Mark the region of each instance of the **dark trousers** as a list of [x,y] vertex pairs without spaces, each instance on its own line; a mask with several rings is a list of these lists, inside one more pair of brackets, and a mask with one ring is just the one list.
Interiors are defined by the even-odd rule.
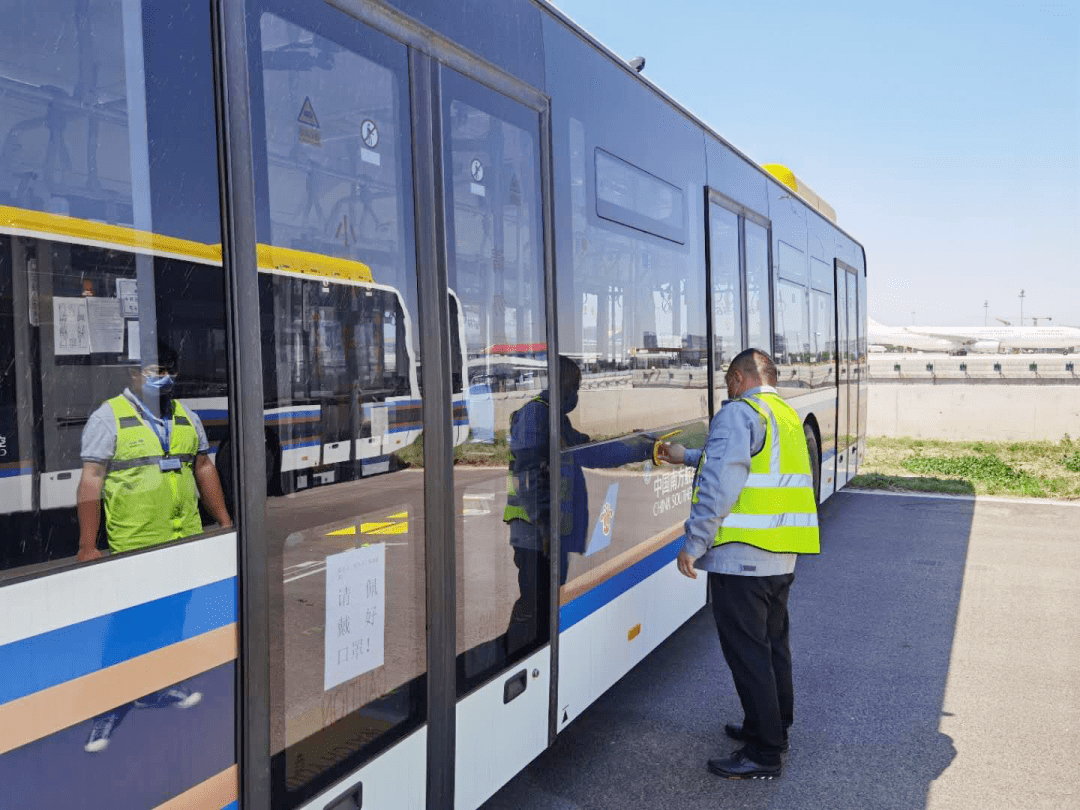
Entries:
[[793,690],[787,601],[794,574],[757,577],[709,573],[709,582],[713,610],[724,656],[729,666],[744,712],[743,729],[749,739],[744,749],[749,758],[763,765],[780,764],[780,750],[793,719]]

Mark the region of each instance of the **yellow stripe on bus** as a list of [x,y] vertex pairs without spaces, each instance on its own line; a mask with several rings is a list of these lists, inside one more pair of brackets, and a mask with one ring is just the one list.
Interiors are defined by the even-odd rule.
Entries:
[[237,624],[227,625],[0,705],[0,754],[34,741],[141,697],[237,659]]
[[5,206],[0,206],[0,229],[26,231],[51,236],[65,237],[83,242],[107,243],[111,245],[149,252],[181,255],[216,264],[221,264],[221,245],[210,245],[105,223]]
[[[7,206],[0,206],[0,231],[6,230],[38,234],[44,237],[58,237],[85,243],[94,243],[156,254],[171,254],[219,265],[223,262],[221,244],[207,244],[95,221]],[[256,248],[259,269],[282,271],[314,276],[372,283],[374,279],[370,267],[363,262],[259,243]]]

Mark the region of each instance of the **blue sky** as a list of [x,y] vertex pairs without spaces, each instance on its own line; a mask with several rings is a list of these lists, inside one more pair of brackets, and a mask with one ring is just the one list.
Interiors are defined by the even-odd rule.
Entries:
[[623,0],[556,0],[557,6],[621,57],[646,56],[645,75],[758,163],[785,163],[836,209],[839,224],[864,244],[868,256],[870,317],[891,324],[927,324],[983,324],[984,312],[1019,324],[1022,288],[1025,326],[1033,316],[1053,317],[1053,324],[1080,324],[1080,3],[941,3],[787,2],[750,3]]

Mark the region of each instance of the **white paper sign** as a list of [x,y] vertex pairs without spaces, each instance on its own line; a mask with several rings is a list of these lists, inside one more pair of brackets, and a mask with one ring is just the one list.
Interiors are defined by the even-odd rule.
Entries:
[[86,355],[90,353],[90,338],[86,298],[53,297],[54,352],[57,356],[70,355]]
[[127,325],[128,355],[128,360],[141,360],[140,334],[140,328],[138,320],[128,320]]
[[101,353],[121,353],[124,349],[125,326],[119,299],[90,297],[86,299],[88,314],[91,351]]
[[385,546],[379,543],[327,556],[325,629],[324,634],[324,691],[383,665],[384,660],[385,602]]
[[386,435],[389,431],[388,426],[388,408],[384,405],[373,405],[371,412],[371,430],[370,435],[373,437]]
[[137,317],[139,313],[138,306],[137,279],[129,279],[119,278],[116,280],[117,290],[117,295],[121,303],[122,315],[126,317]]

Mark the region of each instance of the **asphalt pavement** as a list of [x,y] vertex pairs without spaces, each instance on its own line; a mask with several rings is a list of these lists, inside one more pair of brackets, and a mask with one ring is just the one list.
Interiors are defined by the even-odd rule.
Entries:
[[727,781],[709,774],[705,760],[738,747],[723,736],[723,723],[742,719],[708,607],[697,614],[562,732],[552,746],[483,806],[485,810],[566,810],[736,808],[868,810],[1043,809],[1080,808],[1080,505],[982,498],[952,498],[842,492],[823,506],[823,554],[800,560],[790,602],[797,715],[782,778],[771,781]]

